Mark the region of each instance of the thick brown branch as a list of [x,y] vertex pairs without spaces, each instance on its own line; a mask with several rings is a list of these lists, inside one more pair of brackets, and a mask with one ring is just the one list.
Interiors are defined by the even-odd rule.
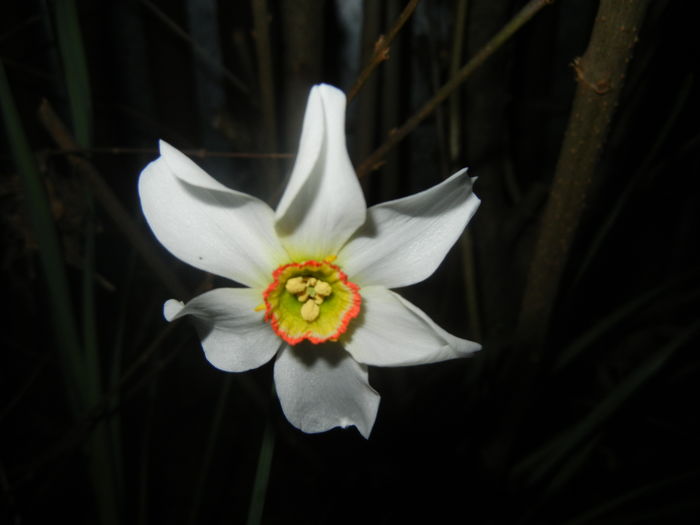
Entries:
[[583,56],[574,60],[573,67],[578,85],[548,200],[543,216],[521,307],[518,330],[519,340],[537,347],[543,342],[571,244],[578,227],[582,211],[586,203],[611,120],[621,92],[627,68],[647,4],[647,0],[601,0],[588,48]]

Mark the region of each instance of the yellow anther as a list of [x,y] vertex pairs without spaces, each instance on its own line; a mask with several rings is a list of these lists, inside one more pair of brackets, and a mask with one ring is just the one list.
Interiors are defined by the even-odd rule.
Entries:
[[327,283],[323,281],[318,281],[315,286],[315,293],[320,296],[325,297],[329,296],[332,292],[332,290],[331,286]]
[[261,304],[255,307],[254,310],[255,311],[263,311],[266,309],[266,305],[263,303],[261,303]]
[[304,320],[308,322],[311,322],[317,319],[320,313],[320,309],[318,305],[312,300],[307,300],[301,309],[301,315]]
[[335,255],[332,255],[325,257],[323,260],[328,263],[333,263],[337,258],[337,256]]
[[319,306],[323,303],[325,298],[332,294],[332,288],[330,284],[315,277],[296,276],[288,279],[285,285],[285,289],[291,294],[296,296],[299,302],[304,303],[301,309],[301,316],[306,322],[311,322],[318,318],[320,314],[320,310]]
[[296,295],[297,294],[305,292],[307,287],[305,278],[301,277],[295,277],[288,279],[285,285],[286,290],[291,293]]

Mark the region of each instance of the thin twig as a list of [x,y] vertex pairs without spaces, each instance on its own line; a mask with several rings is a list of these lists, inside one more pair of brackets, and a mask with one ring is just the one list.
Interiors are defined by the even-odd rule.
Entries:
[[[60,149],[49,149],[41,151],[40,154],[51,155],[65,155],[69,154],[78,155],[106,154],[111,155],[159,155],[158,149],[154,148],[100,147],[96,148]],[[212,151],[201,149],[183,149],[182,152],[191,157],[202,158],[227,158],[262,159],[284,159],[293,158],[294,154],[290,153],[260,153],[238,152],[226,152]]]
[[380,35],[375,45],[374,52],[369,62],[363,69],[355,83],[350,90],[347,96],[348,103],[354,98],[366,82],[372,73],[381,63],[389,58],[389,50],[392,42],[415,10],[420,0],[410,0],[394,24],[386,35]]
[[383,157],[427,117],[463,82],[496,51],[504,44],[523,26],[546,5],[550,4],[555,0],[530,0],[490,41],[481,48],[471,60],[460,69],[458,73],[439,89],[435,96],[430,100],[416,113],[411,117],[399,128],[392,131],[386,141],[366,159],[361,163],[357,170],[358,176],[362,177],[381,166]]
[[[155,249],[153,243],[145,237],[139,228],[92,163],[78,155],[68,155],[68,160],[87,182],[90,186],[95,196],[119,229],[123,233],[169,291],[177,297],[188,298],[189,293],[186,287],[182,285],[177,277],[168,265],[162,261]],[[45,128],[60,148],[68,150],[76,150],[81,149],[71,134],[56,114],[47,100],[42,100],[38,110],[38,116]]]

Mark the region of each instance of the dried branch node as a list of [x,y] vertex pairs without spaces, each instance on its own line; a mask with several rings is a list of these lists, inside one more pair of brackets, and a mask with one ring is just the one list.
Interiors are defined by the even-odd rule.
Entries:
[[390,55],[390,49],[385,35],[380,35],[374,45],[374,61],[381,62],[389,59]]
[[577,82],[578,82],[587,86],[598,95],[604,95],[612,89],[611,82],[607,79],[596,81],[592,81],[586,77],[584,67],[583,68],[581,57],[577,57],[573,61],[571,65],[575,72]]

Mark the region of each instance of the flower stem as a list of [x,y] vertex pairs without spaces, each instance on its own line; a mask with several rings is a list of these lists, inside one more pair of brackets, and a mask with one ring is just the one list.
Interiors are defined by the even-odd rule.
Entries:
[[262,439],[256,474],[253,487],[247,521],[247,525],[253,525],[261,523],[265,502],[275,444],[275,431],[272,417],[268,414],[267,420]]
[[199,512],[206,485],[207,479],[218,438],[221,434],[220,429],[228,399],[233,376],[232,374],[227,374],[221,382],[218,400],[212,417],[210,429],[207,435],[207,440],[200,466],[197,482],[195,486],[193,498],[190,508],[188,523],[193,524],[199,523]]

